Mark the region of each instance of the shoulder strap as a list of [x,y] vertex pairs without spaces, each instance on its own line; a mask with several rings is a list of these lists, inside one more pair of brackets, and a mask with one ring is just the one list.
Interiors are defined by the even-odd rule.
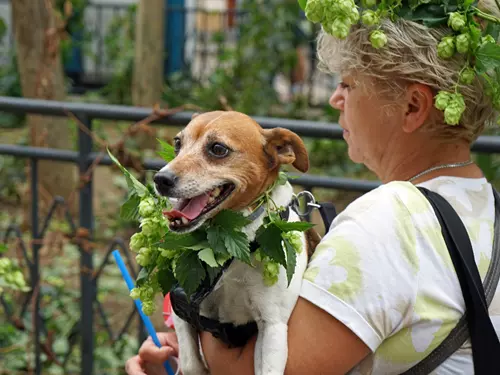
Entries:
[[497,356],[500,351],[500,343],[491,322],[487,309],[495,293],[500,276],[500,197],[494,188],[493,192],[495,201],[495,214],[494,237],[491,261],[485,280],[483,288],[475,262],[471,244],[464,226],[457,214],[445,199],[439,195],[424,188],[418,188],[430,202],[434,209],[442,228],[443,235],[447,245],[460,282],[466,305],[466,312],[457,325],[440,345],[423,360],[403,374],[408,375],[429,374],[458,349],[470,336],[472,346],[475,374],[500,373],[500,361]]

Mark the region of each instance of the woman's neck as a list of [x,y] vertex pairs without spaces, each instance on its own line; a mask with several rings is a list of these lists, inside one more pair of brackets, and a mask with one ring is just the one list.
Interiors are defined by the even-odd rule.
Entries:
[[[398,149],[390,151],[390,157],[386,158],[385,163],[380,163],[381,167],[376,171],[374,171],[383,183],[399,180],[400,181],[406,181],[420,173],[430,168],[437,166],[454,163],[465,162],[471,159],[470,146],[467,142],[453,143],[446,143],[442,141],[429,141],[428,139],[422,142],[414,142],[411,144],[400,144]],[[452,168],[444,168],[427,173],[411,182],[418,183],[440,176],[451,176],[471,178],[479,178],[484,176],[476,164]]]

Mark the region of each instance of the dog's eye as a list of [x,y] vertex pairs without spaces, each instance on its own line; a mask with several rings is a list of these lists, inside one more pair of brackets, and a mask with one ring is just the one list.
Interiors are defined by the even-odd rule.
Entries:
[[210,154],[211,154],[216,157],[224,157],[228,155],[229,151],[229,149],[225,146],[223,144],[217,143],[215,143],[211,145],[209,149]]
[[175,138],[174,141],[174,149],[177,154],[180,150],[181,146],[181,140],[179,138]]

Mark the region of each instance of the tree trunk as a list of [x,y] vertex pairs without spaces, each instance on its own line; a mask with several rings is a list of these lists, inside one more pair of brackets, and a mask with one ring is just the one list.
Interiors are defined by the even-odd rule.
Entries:
[[[11,2],[17,60],[23,96],[27,98],[32,98],[63,101],[66,97],[64,78],[59,45],[61,35],[62,21],[55,12],[53,0],[16,0]],[[72,149],[71,138],[72,132],[67,118],[56,118],[34,115],[28,115],[27,120],[30,130],[30,145],[38,147],[45,147],[61,149]],[[50,201],[56,194],[68,199],[71,192],[75,188],[76,166],[67,163],[48,161],[39,161],[39,197]]]
[[[135,54],[133,75],[132,82],[132,99],[133,105],[152,108],[156,104],[160,105],[164,79],[164,44],[165,6],[166,0],[140,0],[137,9],[135,37]],[[156,149],[157,145],[156,137],[146,133],[139,133],[135,135],[137,145],[142,149]]]
[[132,100],[134,105],[138,106],[153,107],[155,104],[160,103],[164,80],[163,72],[164,48],[165,0],[140,0],[138,7],[136,22],[134,71],[132,85]]

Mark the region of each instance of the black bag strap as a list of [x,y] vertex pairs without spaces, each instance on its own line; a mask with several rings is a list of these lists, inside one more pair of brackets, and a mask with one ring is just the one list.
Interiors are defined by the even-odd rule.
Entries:
[[475,375],[492,374],[500,374],[500,342],[489,317],[488,308],[496,289],[500,275],[500,252],[499,247],[500,223],[500,199],[497,192],[493,189],[495,200],[495,234],[491,261],[485,281],[484,289],[475,261],[471,243],[465,227],[457,214],[451,206],[442,196],[423,187],[418,188],[431,204],[441,225],[442,233],[446,243],[459,280],[466,306],[466,312],[455,328],[450,333],[440,346],[422,361],[404,373],[405,375],[428,374],[432,371],[454,352],[470,337],[471,341]]

